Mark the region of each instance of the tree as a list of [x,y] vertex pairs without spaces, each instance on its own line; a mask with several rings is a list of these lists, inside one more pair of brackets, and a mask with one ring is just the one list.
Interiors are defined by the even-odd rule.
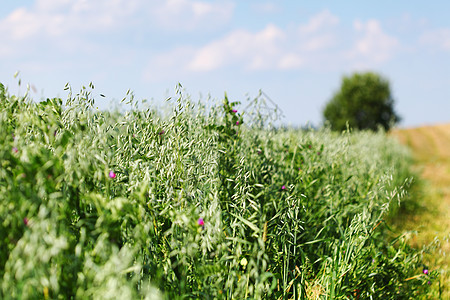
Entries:
[[323,112],[325,120],[328,121],[333,130],[345,130],[348,122],[349,128],[355,128],[361,130],[368,129],[376,131],[381,125],[387,132],[391,126],[400,120],[399,116],[395,113],[393,107],[394,101],[392,97],[388,80],[373,72],[367,72],[365,73],[355,73],[349,77],[343,76],[340,90],[334,94],[333,98],[328,102]]

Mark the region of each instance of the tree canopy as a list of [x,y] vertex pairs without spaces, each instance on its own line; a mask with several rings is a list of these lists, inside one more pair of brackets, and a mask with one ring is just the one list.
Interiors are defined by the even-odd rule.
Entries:
[[394,101],[391,94],[390,86],[388,80],[377,74],[372,72],[355,73],[350,76],[344,76],[342,80],[341,87],[327,104],[323,112],[324,118],[330,125],[333,130],[346,130],[347,124],[351,128],[362,130],[366,129],[377,130],[380,126],[386,130],[389,130],[393,124],[397,123],[400,119],[394,110]]

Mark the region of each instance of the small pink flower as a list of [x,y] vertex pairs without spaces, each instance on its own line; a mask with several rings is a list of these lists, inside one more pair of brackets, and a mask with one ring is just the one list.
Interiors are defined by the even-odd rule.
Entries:
[[199,218],[197,223],[198,223],[199,226],[204,226],[204,222],[203,218]]
[[18,152],[18,148],[17,147],[13,147],[12,150],[15,154],[16,153]]
[[28,218],[26,216],[23,220],[24,225],[27,226],[28,226],[29,222]]
[[284,184],[281,188],[283,190],[287,189],[286,188]]
[[237,110],[235,109],[232,110],[233,113],[237,113]]
[[430,274],[429,273],[428,269],[423,269],[423,273],[426,275]]
[[236,125],[239,125],[239,121],[236,121]]
[[113,179],[116,178],[116,174],[112,171],[109,172],[109,177]]

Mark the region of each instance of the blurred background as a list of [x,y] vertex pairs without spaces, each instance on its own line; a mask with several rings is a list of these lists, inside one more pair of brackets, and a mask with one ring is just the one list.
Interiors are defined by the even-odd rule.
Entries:
[[283,110],[285,125],[301,126],[308,123],[317,126],[323,122],[322,112],[326,104],[340,87],[342,77],[356,72],[373,71],[389,80],[396,111],[401,117],[400,128],[450,122],[450,2],[446,1],[378,1],[371,3],[356,1],[318,1],[156,0],[28,0],[23,1],[3,1],[0,10],[0,35],[2,39],[0,50],[0,81],[8,87],[10,93],[24,95],[29,84],[31,97],[36,100],[49,97],[68,97],[64,87],[68,82],[75,92],[93,81],[96,104],[100,109],[108,109],[110,101],[123,99],[128,89],[134,92],[136,99],[148,99],[158,104],[173,93],[178,82],[194,100],[212,98],[221,99],[226,91],[231,101],[240,101],[257,96],[260,89]]

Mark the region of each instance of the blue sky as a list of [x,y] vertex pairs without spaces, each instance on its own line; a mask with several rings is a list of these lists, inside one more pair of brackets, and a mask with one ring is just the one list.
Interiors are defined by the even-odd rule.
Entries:
[[[245,103],[246,97],[255,97],[261,88],[283,111],[285,124],[303,125],[309,122],[318,126],[322,121],[322,109],[339,87],[342,76],[355,72],[370,71],[378,72],[390,81],[396,110],[404,118],[399,126],[408,127],[450,122],[450,1],[444,1],[317,1],[290,1],[222,0],[214,1],[192,0],[30,0],[26,1],[4,1],[0,9],[0,35],[2,39],[0,50],[0,81],[7,85],[11,93],[23,93],[27,84],[31,86],[30,95],[38,101],[43,97],[66,97],[65,84],[69,82],[75,92],[92,81],[95,86],[94,94],[98,107],[107,108],[109,99],[122,99],[128,89],[133,91],[137,99],[151,99],[157,104],[172,94],[179,81],[194,100],[210,96],[220,100],[226,91],[230,99]],[[18,70],[22,83],[20,91],[13,76]],[[98,97],[101,92],[106,98]]]

